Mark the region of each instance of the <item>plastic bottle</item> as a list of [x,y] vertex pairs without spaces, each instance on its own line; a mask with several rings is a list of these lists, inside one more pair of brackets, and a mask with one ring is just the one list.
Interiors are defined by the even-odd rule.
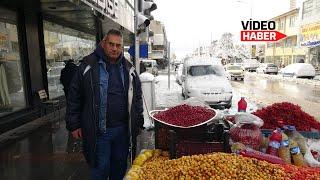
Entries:
[[289,141],[288,136],[284,133],[282,131],[282,140],[280,144],[280,149],[279,147],[278,153],[279,157],[285,161],[286,163],[291,164],[291,159],[289,145]]
[[306,153],[307,149],[306,141],[304,137],[305,136],[303,136],[296,130],[295,126],[285,126],[284,128],[286,131],[285,132],[288,136],[291,140],[292,139],[297,142],[298,145],[303,156]]
[[290,153],[292,157],[293,161],[293,164],[297,166],[304,166],[304,161],[302,153],[301,154],[300,149],[296,141],[295,141],[291,139],[289,141]]
[[247,104],[247,102],[246,102],[244,97],[240,97],[242,98],[238,101],[238,112],[246,112]]
[[269,142],[268,147],[266,151],[266,153],[271,155],[278,156],[278,151],[280,147],[280,143],[282,139],[282,135],[280,130],[279,132],[279,129],[275,130],[274,130],[269,138]]

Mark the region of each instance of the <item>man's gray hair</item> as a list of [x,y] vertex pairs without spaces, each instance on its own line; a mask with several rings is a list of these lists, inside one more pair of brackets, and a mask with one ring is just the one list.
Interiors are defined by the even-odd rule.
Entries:
[[114,35],[119,36],[122,38],[123,37],[121,31],[114,29],[110,29],[100,42],[99,44],[100,44],[104,41],[106,41],[108,36],[110,35]]
[[107,36],[111,35],[115,35],[118,36],[123,37],[121,32],[120,31],[115,29],[112,29],[108,31],[106,35]]

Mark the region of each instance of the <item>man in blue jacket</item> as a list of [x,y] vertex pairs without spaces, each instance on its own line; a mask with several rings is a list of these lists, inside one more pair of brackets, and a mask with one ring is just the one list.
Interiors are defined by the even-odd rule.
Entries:
[[67,129],[72,132],[73,137],[83,139],[83,153],[91,169],[92,179],[97,180],[103,179],[118,180],[123,179],[127,168],[127,161],[129,146],[136,143],[136,137],[143,126],[143,109],[141,83],[139,77],[132,64],[123,57],[123,40],[121,32],[117,30],[110,30],[93,53],[83,58],[83,62],[80,64],[79,69],[74,77],[70,86],[67,102],[66,125]]

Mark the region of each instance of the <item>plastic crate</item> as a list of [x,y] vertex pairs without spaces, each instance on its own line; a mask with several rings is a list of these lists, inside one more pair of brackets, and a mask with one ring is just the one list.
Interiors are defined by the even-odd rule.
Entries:
[[186,141],[181,141],[176,144],[176,150],[175,157],[178,158],[184,156],[200,154],[205,154],[215,152],[225,152],[223,143],[221,142],[204,142]]
[[[320,139],[320,134],[319,132],[303,131],[297,131],[306,138],[313,139]],[[267,129],[261,129],[263,135],[266,137],[270,136],[273,130]]]
[[169,149],[170,157],[171,159],[176,158],[178,158],[182,156],[198,154],[203,154],[215,152],[230,152],[229,137],[229,133],[226,131],[224,131],[218,135],[214,132],[204,132],[201,134],[197,134],[204,137],[208,136],[209,137],[219,137],[217,138],[213,138],[208,141],[207,139],[203,138],[199,138],[195,140],[190,140],[185,138],[180,134],[182,133],[178,133],[173,130],[169,130],[170,135],[169,138],[170,143],[169,144]]
[[165,150],[169,150],[169,141],[170,143],[169,135],[169,131],[172,130],[176,132],[179,135],[180,139],[188,140],[193,141],[200,141],[198,140],[205,141],[211,141],[214,139],[219,139],[220,137],[215,136],[215,134],[208,132],[215,131],[219,131],[217,130],[223,131],[223,128],[213,125],[215,124],[208,125],[204,125],[192,128],[187,128],[185,129],[173,127],[155,121],[155,148]]

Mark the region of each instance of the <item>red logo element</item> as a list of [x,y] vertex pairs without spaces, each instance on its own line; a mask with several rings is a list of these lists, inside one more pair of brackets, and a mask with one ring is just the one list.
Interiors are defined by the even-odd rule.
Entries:
[[266,31],[248,30],[245,30],[241,31],[241,41],[267,41],[272,42],[277,41],[286,37],[286,35],[277,31],[272,30]]

